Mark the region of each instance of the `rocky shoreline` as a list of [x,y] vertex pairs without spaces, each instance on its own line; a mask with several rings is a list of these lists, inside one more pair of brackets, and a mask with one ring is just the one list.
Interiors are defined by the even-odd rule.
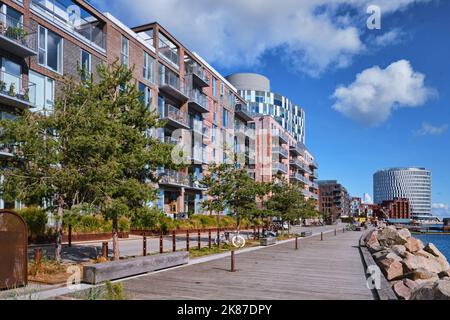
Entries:
[[431,243],[425,245],[419,240],[413,237],[408,229],[398,229],[393,226],[389,226],[376,229],[370,232],[365,239],[365,243],[373,258],[382,271],[398,298],[404,300],[450,300],[450,265],[445,256]]

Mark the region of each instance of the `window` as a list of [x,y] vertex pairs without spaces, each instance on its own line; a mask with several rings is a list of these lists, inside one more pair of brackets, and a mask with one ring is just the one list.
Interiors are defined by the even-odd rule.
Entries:
[[83,78],[85,79],[89,77],[92,71],[91,68],[91,55],[87,52],[83,50],[81,50],[81,69],[83,72]]
[[38,33],[39,32],[38,40],[39,54],[39,64],[59,73],[62,73],[62,67],[63,45],[63,39],[55,33],[39,25]]
[[213,76],[212,81],[212,95],[215,97],[217,97],[217,81]]
[[225,88],[223,83],[221,83],[220,86],[220,93],[222,97],[225,93]]
[[36,85],[30,88],[30,97],[35,97],[36,105],[36,109],[33,111],[42,112],[52,110],[54,102],[54,80],[35,72],[30,70],[29,75],[29,81]]
[[154,58],[149,55],[148,53],[144,52],[144,64],[143,77],[147,80],[153,83],[154,81]]
[[151,89],[142,83],[139,83],[139,90],[142,94],[142,102],[148,107],[150,107],[151,101]]
[[122,36],[121,43],[121,63],[124,65],[129,66],[129,40],[126,38]]
[[0,58],[0,65],[2,73],[2,77],[1,79],[4,83],[5,87],[5,91],[9,91],[12,86],[16,95],[21,90],[21,86],[22,82],[21,83],[22,76],[21,65],[13,62],[5,58]]
[[228,128],[228,120],[229,120],[228,116],[228,112],[225,108],[223,111],[222,124],[222,125],[224,128]]

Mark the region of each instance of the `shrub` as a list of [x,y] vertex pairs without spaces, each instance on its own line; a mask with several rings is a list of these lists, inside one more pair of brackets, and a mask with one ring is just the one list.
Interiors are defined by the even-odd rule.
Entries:
[[45,236],[46,226],[48,221],[48,217],[47,213],[43,210],[39,208],[35,207],[30,207],[20,210],[19,209],[19,214],[23,217],[27,224],[29,236],[32,240]]
[[236,221],[233,217],[229,216],[223,216],[225,217],[221,217],[220,222],[220,227],[225,228],[232,228],[236,227]]
[[130,230],[130,219],[124,216],[122,217],[120,217],[118,221],[118,228],[119,232],[129,232]]
[[159,222],[162,217],[164,217],[164,213],[159,209],[154,207],[152,208],[144,207],[146,208],[141,208],[137,209],[131,220],[131,227],[134,229],[149,230],[158,228]]

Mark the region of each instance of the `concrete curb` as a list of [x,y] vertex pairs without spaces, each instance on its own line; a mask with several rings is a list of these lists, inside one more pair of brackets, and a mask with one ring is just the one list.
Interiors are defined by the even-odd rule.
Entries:
[[[396,295],[390,286],[389,283],[383,273],[381,273],[381,280],[380,278],[381,285],[380,289],[375,288],[373,290],[378,300],[398,300]],[[364,262],[364,266],[366,270],[366,277],[371,276],[367,271],[368,266],[374,265],[377,266],[377,265],[367,247],[365,243],[365,240],[370,232],[371,232],[375,229],[370,229],[363,234],[360,239],[359,244],[359,249]]]

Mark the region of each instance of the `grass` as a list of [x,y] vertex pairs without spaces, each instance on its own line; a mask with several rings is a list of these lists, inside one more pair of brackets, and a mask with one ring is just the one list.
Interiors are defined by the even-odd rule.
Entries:
[[[189,257],[192,258],[197,258],[210,255],[224,253],[228,252],[232,249],[234,248],[237,250],[234,246],[227,244],[221,244],[219,248],[217,245],[212,245],[211,249],[207,248],[209,247],[204,247],[199,250],[198,248],[190,248],[189,253]],[[259,245],[259,242],[255,240],[247,240],[244,248],[254,247]]]

